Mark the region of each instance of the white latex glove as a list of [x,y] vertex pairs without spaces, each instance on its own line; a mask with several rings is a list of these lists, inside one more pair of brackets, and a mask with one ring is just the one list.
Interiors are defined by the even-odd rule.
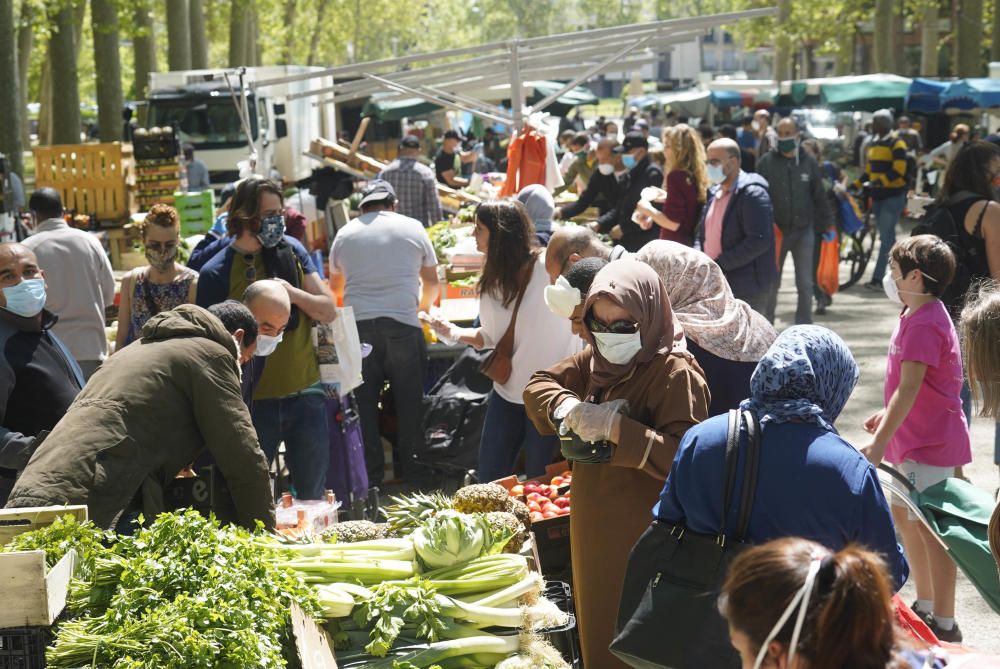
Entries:
[[449,321],[443,318],[438,314],[433,312],[430,314],[422,311],[418,313],[418,318],[428,324],[442,342],[448,345],[453,345],[459,340],[460,334],[460,329]]
[[620,414],[627,415],[628,411],[628,400],[620,399],[598,404],[581,403],[574,406],[566,416],[563,425],[586,442],[597,442],[609,440],[615,417]]
[[[580,400],[572,397],[568,397],[553,411],[553,419],[557,421],[563,421],[573,408],[581,403]],[[568,434],[568,428],[564,422],[560,427],[559,431],[561,435]]]
[[833,187],[834,192],[839,195],[843,195],[847,192],[845,187],[842,183],[836,182]]
[[661,188],[655,187],[646,187],[640,192],[640,199],[649,202],[654,202],[665,201],[667,197],[667,192]]

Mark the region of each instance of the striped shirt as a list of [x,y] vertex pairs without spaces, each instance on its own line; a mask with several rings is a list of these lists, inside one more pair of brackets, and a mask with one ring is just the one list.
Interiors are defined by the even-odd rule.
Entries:
[[870,184],[873,199],[883,199],[905,192],[907,188],[907,144],[894,132],[881,137],[873,138],[867,146],[864,175],[855,183],[860,186],[866,180]]

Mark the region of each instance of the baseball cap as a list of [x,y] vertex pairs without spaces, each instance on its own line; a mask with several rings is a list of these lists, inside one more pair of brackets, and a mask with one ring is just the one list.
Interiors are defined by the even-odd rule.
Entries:
[[395,200],[396,194],[393,187],[388,181],[377,179],[369,182],[362,192],[362,198],[358,206],[363,206],[370,203],[380,202],[388,199]]
[[643,119],[640,119],[635,122],[633,127],[637,129],[641,129],[648,130],[650,129],[648,122]]
[[446,131],[443,136],[443,139],[454,139],[461,140],[463,139],[461,135],[458,131],[452,129]]
[[637,148],[648,149],[648,142],[644,134],[635,130],[626,134],[621,145],[614,148],[614,153],[619,154],[627,153]]
[[415,149],[420,149],[420,142],[419,138],[413,135],[408,135],[403,137],[399,144],[400,148]]

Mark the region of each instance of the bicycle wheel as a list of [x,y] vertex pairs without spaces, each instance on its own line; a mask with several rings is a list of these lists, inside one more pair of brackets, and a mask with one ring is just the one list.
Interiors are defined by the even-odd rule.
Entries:
[[877,232],[870,212],[865,218],[865,226],[857,232],[851,235],[842,234],[840,252],[840,290],[844,290],[852,286],[860,280],[865,271],[873,253]]

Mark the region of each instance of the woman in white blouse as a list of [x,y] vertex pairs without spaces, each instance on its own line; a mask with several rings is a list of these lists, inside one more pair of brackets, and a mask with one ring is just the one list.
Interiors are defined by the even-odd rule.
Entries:
[[494,388],[490,396],[480,446],[478,474],[481,481],[490,481],[512,474],[521,447],[525,447],[525,470],[529,478],[543,474],[546,465],[552,462],[559,445],[557,437],[539,435],[525,413],[522,394],[532,373],[548,368],[579,350],[581,344],[572,334],[568,321],[553,314],[544,303],[544,289],[550,283],[544,267],[544,253],[537,245],[534,227],[522,204],[514,200],[485,202],[477,208],[475,234],[478,250],[486,255],[482,276],[479,282],[481,327],[475,328],[459,328],[447,321],[436,320],[430,324],[440,334],[480,349],[496,348],[513,323],[513,343],[509,378],[494,374]]

